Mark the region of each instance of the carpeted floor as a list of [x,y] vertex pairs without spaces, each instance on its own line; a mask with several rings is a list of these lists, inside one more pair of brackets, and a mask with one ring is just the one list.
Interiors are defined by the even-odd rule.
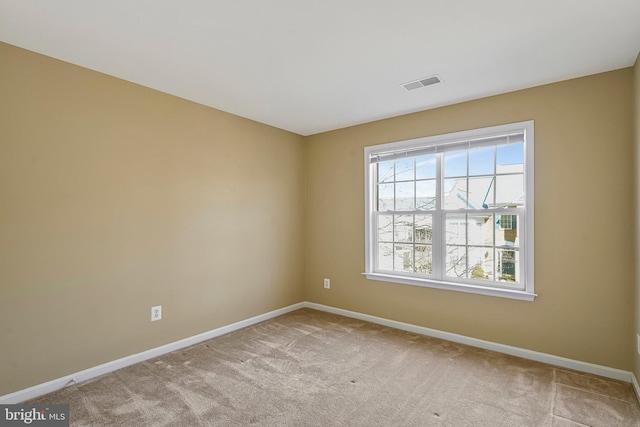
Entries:
[[304,309],[155,359],[144,362],[42,397],[29,403],[70,403],[71,425],[118,426],[250,426],[518,426],[555,427],[584,426],[640,426],[640,408],[630,384],[584,374],[501,354],[308,309]]

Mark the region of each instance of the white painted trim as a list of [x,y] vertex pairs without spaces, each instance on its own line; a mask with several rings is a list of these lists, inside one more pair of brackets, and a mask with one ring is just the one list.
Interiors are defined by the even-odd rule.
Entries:
[[631,378],[633,386],[635,391],[636,397],[640,403],[640,385],[638,382],[637,378],[636,378],[634,373],[631,373]]
[[[527,301],[533,301],[537,296],[534,291],[534,143],[534,120],[521,122],[388,143],[364,147],[365,269],[363,274],[367,279],[448,290]],[[433,270],[429,278],[414,272],[395,272],[379,269],[377,225],[380,214],[417,214],[425,212],[418,210],[409,210],[402,212],[392,210],[380,211],[374,206],[376,197],[377,179],[376,164],[380,161],[386,161],[403,157],[411,158],[427,154],[435,154],[435,172],[436,193],[435,206],[431,212],[433,228],[432,244]],[[450,150],[469,149],[482,146],[495,147],[509,142],[508,136],[518,133],[524,135],[524,158],[525,206],[521,208],[497,208],[448,210],[441,206],[443,197],[442,189],[444,153]],[[445,217],[448,212],[472,214],[495,215],[506,212],[520,215],[520,220],[525,222],[520,234],[520,268],[518,289],[509,289],[506,284],[497,280],[482,280],[470,278],[455,278],[446,276],[444,267],[446,244],[444,232],[446,228]],[[490,137],[508,138],[501,142],[491,141]],[[493,175],[496,180],[500,175],[496,168]]]
[[631,383],[640,402],[640,386],[634,374],[630,372],[548,354],[477,339],[448,332],[428,328],[342,309],[310,302],[301,302],[228,325],[171,343],[106,363],[44,383],[11,393],[0,397],[0,404],[11,404],[23,402],[58,390],[73,384],[83,382],[122,368],[212,339],[229,333],[279,316],[303,308],[308,308],[340,315],[424,335],[524,358]]
[[537,294],[528,292],[494,287],[488,287],[456,282],[447,282],[430,279],[421,279],[413,277],[403,276],[390,274],[374,273],[362,273],[367,279],[388,282],[439,289],[450,290],[489,296],[499,297],[527,301],[533,301],[537,296]]
[[[306,302],[305,307],[340,315],[411,332],[455,342],[540,362],[606,377],[631,383],[635,378],[631,372],[575,360],[549,354],[482,340],[470,337],[396,321],[351,311],[314,303]],[[640,394],[640,389],[635,381],[636,392]]]
[[23,402],[53,392],[71,385],[89,380],[125,367],[181,349],[192,346],[199,343],[282,315],[305,307],[305,303],[301,302],[228,325],[224,326],[190,337],[106,363],[69,375],[44,383],[11,393],[0,397],[0,404],[11,404]]

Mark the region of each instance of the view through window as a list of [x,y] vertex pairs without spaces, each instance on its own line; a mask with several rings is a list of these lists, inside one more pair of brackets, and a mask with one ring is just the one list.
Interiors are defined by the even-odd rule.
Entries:
[[368,278],[528,299],[533,299],[533,122],[515,124],[369,147],[365,151],[366,180],[367,268],[365,274]]

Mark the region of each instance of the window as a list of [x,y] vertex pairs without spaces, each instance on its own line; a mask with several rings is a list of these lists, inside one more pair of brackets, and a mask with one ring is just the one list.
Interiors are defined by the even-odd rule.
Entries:
[[366,268],[365,275],[368,279],[379,280],[528,300],[534,300],[533,272],[533,121],[365,147]]
[[510,215],[500,215],[499,218],[500,230],[512,230],[514,226],[513,227],[514,220],[514,216]]

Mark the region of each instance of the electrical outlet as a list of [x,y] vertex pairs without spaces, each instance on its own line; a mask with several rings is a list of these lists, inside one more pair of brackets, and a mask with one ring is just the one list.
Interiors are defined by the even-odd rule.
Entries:
[[326,278],[324,280],[324,288],[326,289],[330,289],[330,279]]
[[639,356],[640,354],[640,334],[637,334],[637,352]]
[[151,308],[151,321],[154,321],[161,320],[162,316],[162,306],[155,306]]

